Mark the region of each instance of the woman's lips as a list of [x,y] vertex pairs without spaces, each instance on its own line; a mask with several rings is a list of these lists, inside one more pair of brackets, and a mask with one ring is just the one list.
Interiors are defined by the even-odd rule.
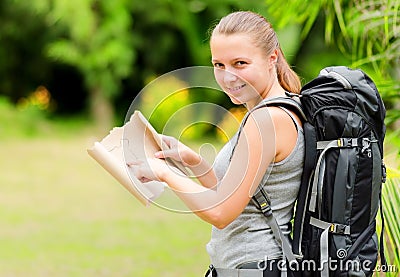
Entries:
[[229,88],[227,88],[230,93],[234,93],[238,91],[243,88],[246,84],[243,84],[241,85]]

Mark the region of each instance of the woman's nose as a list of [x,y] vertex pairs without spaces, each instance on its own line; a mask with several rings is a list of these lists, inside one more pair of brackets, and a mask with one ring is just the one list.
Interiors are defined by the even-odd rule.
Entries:
[[237,75],[236,75],[233,73],[226,70],[224,72],[224,82],[228,84],[229,83],[231,83],[237,80],[238,79]]

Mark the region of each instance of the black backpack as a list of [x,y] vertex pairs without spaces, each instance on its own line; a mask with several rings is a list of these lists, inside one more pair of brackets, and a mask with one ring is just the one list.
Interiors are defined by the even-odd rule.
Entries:
[[[283,236],[270,209],[268,196],[261,186],[252,199],[260,206],[275,237],[282,246],[283,252],[288,261],[287,267],[298,272],[303,276],[372,276],[378,257],[378,242],[376,233],[375,218],[381,203],[381,185],[385,182],[386,174],[383,158],[383,143],[385,135],[385,107],[373,81],[362,70],[353,70],[343,66],[324,68],[317,77],[303,87],[298,100],[292,93],[289,97],[280,97],[265,101],[265,105],[283,106],[299,114],[304,120],[303,128],[305,135],[305,157],[303,174],[295,212],[292,244]],[[382,226],[380,252],[381,264],[386,264],[383,252],[383,218],[381,210]]]

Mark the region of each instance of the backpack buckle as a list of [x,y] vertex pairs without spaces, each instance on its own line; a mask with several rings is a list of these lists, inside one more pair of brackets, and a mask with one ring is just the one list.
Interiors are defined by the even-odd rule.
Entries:
[[350,226],[340,224],[336,224],[332,223],[330,226],[329,230],[331,233],[340,234],[350,234],[349,227]]
[[357,147],[358,145],[358,143],[357,138],[338,138],[337,141],[337,146],[340,147]]
[[270,217],[272,214],[271,203],[268,195],[261,186],[258,191],[254,194],[252,198],[255,203],[256,203],[258,207],[261,211],[266,217]]

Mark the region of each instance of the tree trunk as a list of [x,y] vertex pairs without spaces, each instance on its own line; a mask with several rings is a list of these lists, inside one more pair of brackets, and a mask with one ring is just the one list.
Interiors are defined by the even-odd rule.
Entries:
[[97,87],[91,88],[90,97],[90,114],[96,128],[103,131],[109,129],[113,127],[114,119],[114,110],[113,106],[111,102],[104,94],[101,88]]

